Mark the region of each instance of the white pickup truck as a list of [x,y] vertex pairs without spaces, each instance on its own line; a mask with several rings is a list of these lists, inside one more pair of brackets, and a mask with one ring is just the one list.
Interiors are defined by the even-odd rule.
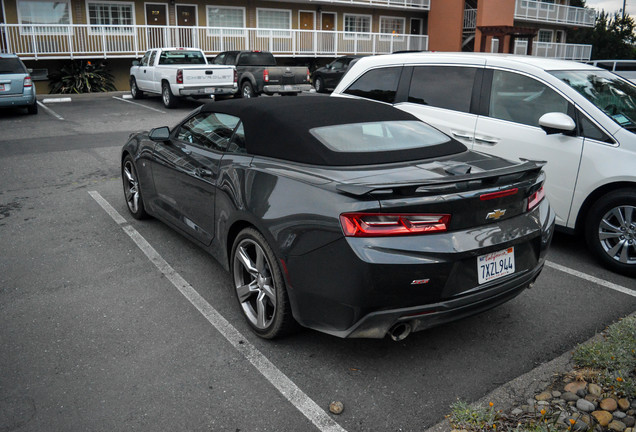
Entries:
[[141,60],[135,60],[130,70],[130,81],[131,95],[136,99],[143,97],[145,93],[161,94],[165,108],[171,108],[177,105],[179,97],[209,98],[218,95],[232,95],[238,91],[235,66],[213,65],[208,63],[202,50],[189,48],[155,48],[147,51]]

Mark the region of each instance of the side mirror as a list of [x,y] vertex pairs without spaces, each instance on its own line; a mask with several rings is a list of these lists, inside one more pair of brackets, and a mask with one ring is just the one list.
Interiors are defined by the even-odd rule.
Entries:
[[140,65],[140,61],[138,60],[133,60],[132,63],[133,66],[138,66]]
[[164,126],[165,127],[160,127],[150,130],[149,137],[152,141],[161,142],[168,141],[170,137],[170,131],[168,127]]
[[540,127],[549,135],[563,133],[568,133],[574,131],[576,125],[573,119],[569,116],[563,113],[555,112],[547,113],[540,117],[539,122]]

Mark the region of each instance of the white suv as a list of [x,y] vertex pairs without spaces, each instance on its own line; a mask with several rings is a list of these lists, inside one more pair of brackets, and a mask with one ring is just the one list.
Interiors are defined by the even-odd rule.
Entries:
[[367,98],[386,103],[413,114],[447,133],[471,149],[511,159],[546,160],[546,193],[557,215],[557,226],[571,233],[584,232],[589,246],[602,263],[614,270],[629,275],[636,275],[636,86],[606,70],[580,63],[523,56],[462,53],[408,53],[362,58],[350,69],[331,96]]

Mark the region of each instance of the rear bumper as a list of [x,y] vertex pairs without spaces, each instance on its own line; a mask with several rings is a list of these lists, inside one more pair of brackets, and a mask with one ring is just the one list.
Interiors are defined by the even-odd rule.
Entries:
[[278,93],[282,94],[287,93],[297,93],[311,90],[312,87],[311,84],[295,84],[293,85],[265,85],[263,88],[263,92],[267,94],[274,94]]
[[32,105],[36,102],[36,98],[35,94],[31,92],[31,93],[12,95],[0,95],[0,107],[23,106],[28,106]]
[[216,95],[223,95],[234,94],[238,91],[236,87],[223,87],[206,86],[202,87],[195,87],[183,88],[179,89],[179,96],[196,96],[200,97]]
[[[493,224],[467,230],[430,235],[383,238],[343,238],[304,255],[287,258],[288,290],[294,316],[301,325],[340,337],[382,338],[394,324],[406,322],[416,331],[476,314],[501,304],[515,297],[535,280],[542,270],[554,230],[555,215],[545,199],[536,209],[529,213]],[[509,248],[514,247],[515,273],[479,285],[477,273],[479,256]]]

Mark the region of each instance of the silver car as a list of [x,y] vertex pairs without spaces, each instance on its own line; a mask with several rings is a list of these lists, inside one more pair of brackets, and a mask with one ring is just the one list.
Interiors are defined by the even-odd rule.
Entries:
[[26,107],[29,114],[37,114],[38,108],[36,97],[36,91],[32,79],[28,70],[18,56],[14,54],[0,54],[0,107]]

